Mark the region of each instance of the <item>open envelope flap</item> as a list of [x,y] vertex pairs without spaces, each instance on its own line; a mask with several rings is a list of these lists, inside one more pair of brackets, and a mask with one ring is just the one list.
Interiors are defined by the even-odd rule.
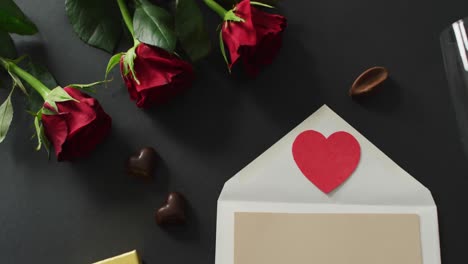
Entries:
[[[368,205],[411,206],[435,206],[430,191],[410,175],[402,169],[369,141],[328,107],[324,105],[318,110],[269,149],[238,173],[226,183],[219,198],[219,201],[243,201],[277,203],[312,203]],[[337,131],[344,131],[354,136],[361,146],[361,156],[359,164],[349,179],[331,193],[326,194],[321,191],[305,177],[295,163],[292,153],[292,145],[296,137],[302,132],[308,130],[315,130],[327,137]]]
[[[216,251],[216,264],[240,264],[235,261],[235,214],[240,213],[248,213],[311,214],[404,214],[417,215],[419,220],[422,260],[422,264],[440,264],[440,252],[438,234],[437,209],[429,190],[396,164],[352,127],[325,105],[229,180],[225,184],[218,201]],[[356,168],[349,178],[340,186],[330,193],[326,194],[309,181],[297,166],[292,153],[292,146],[297,136],[306,130],[315,130],[327,137],[338,131],[344,131],[354,136],[360,146],[360,159]]]

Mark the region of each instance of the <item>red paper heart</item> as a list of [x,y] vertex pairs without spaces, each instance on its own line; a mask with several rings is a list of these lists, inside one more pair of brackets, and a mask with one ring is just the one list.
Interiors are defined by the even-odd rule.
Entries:
[[349,133],[342,131],[336,132],[327,138],[317,131],[311,130],[303,132],[297,136],[293,144],[292,151],[295,162],[304,175],[323,192],[328,194],[349,178],[358,165],[360,158],[360,146],[357,140]]

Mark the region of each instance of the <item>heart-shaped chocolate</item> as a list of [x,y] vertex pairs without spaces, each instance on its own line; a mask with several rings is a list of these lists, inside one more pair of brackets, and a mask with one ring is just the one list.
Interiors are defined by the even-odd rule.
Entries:
[[131,176],[142,179],[146,180],[150,180],[152,177],[154,172],[156,160],[157,155],[155,150],[150,147],[146,147],[141,149],[138,154],[130,157],[127,162],[127,173]]
[[158,209],[155,215],[155,218],[158,225],[166,225],[181,224],[185,223],[186,219],[186,201],[182,194],[175,192],[171,192],[168,196],[165,203],[162,207]]

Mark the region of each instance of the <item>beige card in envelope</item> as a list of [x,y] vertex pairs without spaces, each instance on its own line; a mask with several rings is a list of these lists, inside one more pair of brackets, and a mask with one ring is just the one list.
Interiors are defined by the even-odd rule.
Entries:
[[[400,167],[328,107],[323,106],[269,149],[226,182],[218,200],[216,251],[216,264],[440,264],[440,252],[438,230],[437,209],[430,191]],[[323,158],[322,153],[308,163],[307,159],[299,165],[294,152],[297,140],[304,132],[322,136],[327,140],[337,133],[351,137],[359,147],[360,155],[350,177],[329,191],[334,182],[330,181],[320,186],[310,177],[316,177],[308,172],[334,156]],[[356,148],[349,156],[342,155],[349,162],[355,161]],[[336,174],[343,171],[331,166]],[[316,144],[311,146],[316,152]]]
[[257,264],[261,263],[276,264],[292,263],[301,264],[319,263],[324,264],[418,264],[422,264],[419,216],[414,214],[296,214],[274,213],[235,213],[234,238],[234,264]]

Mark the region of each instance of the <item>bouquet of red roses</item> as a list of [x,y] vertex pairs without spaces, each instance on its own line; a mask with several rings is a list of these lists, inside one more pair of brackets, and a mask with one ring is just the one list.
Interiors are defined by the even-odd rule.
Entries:
[[[80,0],[66,0],[66,9],[76,33],[87,43],[110,52],[114,50],[118,42],[121,30],[119,26],[119,10],[133,41],[133,46],[125,52],[115,54],[110,60],[106,72],[106,77],[115,65],[119,64],[122,77],[127,87],[130,97],[138,107],[147,107],[164,103],[191,86],[195,76],[192,64],[209,54],[211,45],[204,27],[203,16],[196,2],[192,0],[158,1],[165,3],[159,5],[145,0],[136,0],[132,1],[116,0],[117,2]],[[252,77],[256,76],[262,67],[271,63],[281,47],[283,32],[286,26],[286,18],[280,15],[272,14],[263,11],[274,7],[264,3],[245,0],[241,1],[228,10],[213,0],[203,0],[207,6],[221,16],[222,20],[219,38],[221,53],[226,61],[229,71],[236,65],[238,61],[242,61],[247,74]]]
[[[106,71],[105,78],[115,66],[119,65],[121,74],[131,99],[140,107],[144,108],[165,103],[190,87],[195,78],[195,74],[192,64],[208,55],[211,49],[210,39],[205,30],[203,16],[195,0],[158,1],[156,4],[147,0],[104,0],[100,1],[84,0],[65,0],[66,11],[73,28],[81,39],[91,45],[113,53],[123,31],[121,18],[134,44],[126,51],[115,54],[110,58]],[[12,0],[3,0],[0,6],[0,66],[10,75],[13,85],[11,91],[0,108],[0,143],[4,140],[13,118],[13,107],[11,99],[17,87],[29,98],[36,98],[41,106],[29,112],[34,116],[34,124],[38,141],[38,149],[45,146],[53,145],[58,160],[72,160],[88,154],[109,134],[112,119],[104,111],[98,101],[81,90],[89,91],[90,87],[101,82],[88,85],[69,85],[63,88],[54,83],[47,85],[30,70],[21,67],[22,56],[19,59],[10,33],[25,35],[37,33],[37,27],[21,11]],[[219,42],[221,53],[227,64],[229,72],[241,61],[247,74],[254,78],[265,65],[271,64],[282,44],[282,34],[286,26],[286,17],[265,11],[274,7],[263,2],[243,0],[229,9],[212,0],[204,0],[205,5],[218,14],[223,19],[219,27]],[[53,79],[49,73],[49,80]]]

